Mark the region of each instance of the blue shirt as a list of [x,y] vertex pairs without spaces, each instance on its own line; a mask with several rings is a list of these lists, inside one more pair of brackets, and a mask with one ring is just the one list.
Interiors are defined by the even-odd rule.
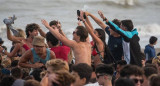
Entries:
[[122,40],[122,36],[116,37],[115,37],[111,35],[110,34],[109,29],[108,31],[109,27],[106,27],[105,30],[109,37],[108,42],[108,46],[112,54],[116,61],[121,60],[123,60],[121,58],[123,54]]
[[156,52],[154,46],[150,46],[149,44],[145,46],[145,48],[144,52],[146,56],[146,60],[149,60],[156,56]]

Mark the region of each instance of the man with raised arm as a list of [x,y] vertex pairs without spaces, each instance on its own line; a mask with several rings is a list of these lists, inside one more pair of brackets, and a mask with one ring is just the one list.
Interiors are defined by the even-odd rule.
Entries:
[[66,38],[66,37],[59,33],[59,31],[56,26],[54,26],[50,27],[50,26],[46,20],[42,20],[42,24],[47,28],[48,28],[53,35],[59,40],[67,46],[71,47],[73,50],[73,51],[75,58],[75,64],[82,63],[86,63],[91,66],[91,47],[90,43],[86,41],[87,37],[88,37],[88,33],[86,29],[82,26],[77,26],[75,31],[73,31],[73,40],[70,40]]

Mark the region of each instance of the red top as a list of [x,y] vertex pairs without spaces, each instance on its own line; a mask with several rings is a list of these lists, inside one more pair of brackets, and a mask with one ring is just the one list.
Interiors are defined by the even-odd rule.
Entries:
[[[92,56],[96,56],[97,54],[97,52],[95,48],[92,48],[93,49],[92,52]],[[89,42],[91,43],[92,47],[94,46],[94,42],[93,41]]]
[[49,50],[52,50],[55,54],[57,59],[58,58],[64,60],[68,62],[68,55],[70,51],[70,48],[66,46],[56,46],[58,47],[53,47]]
[[29,50],[30,49],[27,44],[24,44],[23,47],[25,50]]

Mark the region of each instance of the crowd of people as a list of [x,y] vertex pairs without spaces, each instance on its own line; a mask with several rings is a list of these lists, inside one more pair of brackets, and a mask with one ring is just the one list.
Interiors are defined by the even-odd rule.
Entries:
[[[123,20],[115,19],[111,21],[100,11],[98,13],[102,20],[98,18],[92,14],[86,11],[80,11],[77,13],[78,19],[78,24],[73,33],[73,40],[69,40],[63,31],[62,32],[61,23],[58,21],[54,20],[49,23],[45,20],[41,20],[42,23],[49,31],[46,33],[41,29],[39,25],[35,23],[27,24],[25,30],[19,29],[15,29],[18,33],[13,35],[10,28],[10,24],[6,24],[7,30],[7,36],[8,40],[12,41],[12,46],[9,53],[7,47],[3,45],[4,42],[2,38],[0,38],[0,86],[160,86],[160,54],[155,54],[159,52],[155,51],[154,45],[156,45],[158,38],[152,35],[148,43],[145,48],[143,53],[139,43],[140,39],[138,35],[138,31],[134,26],[132,20],[128,19]],[[89,17],[98,24],[101,28],[94,28],[91,23]],[[106,43],[106,33],[108,36],[108,43]],[[89,35],[92,37],[92,41],[90,40]]]

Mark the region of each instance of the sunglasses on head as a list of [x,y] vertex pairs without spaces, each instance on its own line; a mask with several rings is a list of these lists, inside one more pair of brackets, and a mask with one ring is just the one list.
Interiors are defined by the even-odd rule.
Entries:
[[138,83],[139,80],[141,84],[145,81],[142,79],[132,79],[135,83]]

